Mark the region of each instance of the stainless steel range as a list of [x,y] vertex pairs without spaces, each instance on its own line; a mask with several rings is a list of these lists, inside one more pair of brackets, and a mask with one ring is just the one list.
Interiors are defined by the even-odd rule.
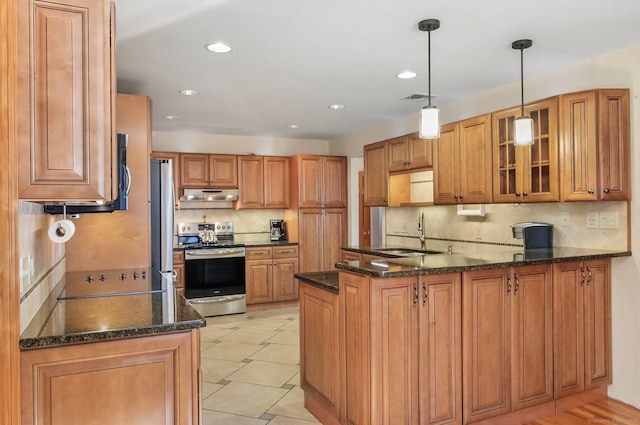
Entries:
[[178,247],[185,247],[185,296],[191,305],[203,316],[213,316],[229,314],[242,313],[246,312],[245,251],[244,244],[235,244],[233,222],[216,222],[212,223],[178,223]]

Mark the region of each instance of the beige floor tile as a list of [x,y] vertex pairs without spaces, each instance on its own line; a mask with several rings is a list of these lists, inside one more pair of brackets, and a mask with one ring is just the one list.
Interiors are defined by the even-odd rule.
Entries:
[[253,344],[260,344],[268,339],[273,337],[276,333],[275,331],[271,331],[262,329],[248,328],[241,328],[243,329],[233,330],[219,339],[223,341],[237,342],[241,342]]
[[237,314],[209,317],[205,319],[207,323],[207,327],[230,328],[234,327],[240,324],[253,317],[253,315],[245,313],[246,314]]
[[287,394],[287,390],[284,389],[238,382],[231,382],[202,402],[205,409],[257,418],[261,417],[265,412]]
[[293,319],[295,320],[290,320],[289,323],[279,329],[287,331],[299,332],[299,319]]
[[207,343],[218,340],[222,337],[234,331],[232,329],[218,328],[210,326],[206,326],[205,328],[200,328],[201,340],[202,343]]
[[270,330],[277,330],[287,325],[291,322],[285,319],[267,318],[253,318],[242,323],[238,325],[238,327],[245,328],[263,329]]
[[299,351],[299,347],[297,346],[278,344],[269,344],[250,356],[251,359],[298,365],[300,357]]
[[266,425],[269,421],[264,420],[220,412],[208,410],[204,409],[203,412],[203,425]]
[[207,382],[203,382],[202,394],[202,398],[204,399],[208,397],[223,387],[223,385]]
[[287,382],[287,384],[300,386],[300,373],[297,373],[292,379]]
[[222,341],[205,350],[202,350],[202,357],[212,358],[216,359],[237,361],[241,361],[248,358],[253,354],[266,347],[262,345],[236,342]]
[[238,370],[246,366],[246,363],[234,361],[214,359],[203,357],[201,359],[201,365],[203,377],[203,381],[207,382],[216,383]]
[[271,318],[282,319],[299,318],[299,307],[292,307],[290,308],[269,309],[256,312],[255,317],[258,318],[263,318],[267,317]]
[[296,418],[292,418],[283,416],[275,416],[269,423],[269,425],[306,425],[319,424],[318,420],[305,420]]
[[309,411],[304,408],[304,395],[302,389],[297,386],[292,389],[272,407],[266,412],[274,415],[313,421],[315,418]]
[[280,344],[291,345],[299,347],[299,333],[296,331],[287,330],[283,330],[278,333],[273,337],[267,340],[267,342]]
[[238,370],[227,377],[229,381],[248,383],[276,387],[280,387],[288,382],[299,370],[299,366],[281,363],[276,363],[255,360]]

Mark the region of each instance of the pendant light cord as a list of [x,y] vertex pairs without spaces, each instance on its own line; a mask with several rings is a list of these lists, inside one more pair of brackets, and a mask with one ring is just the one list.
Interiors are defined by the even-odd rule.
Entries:
[[521,56],[521,116],[524,117],[524,92],[523,73],[523,53],[524,49],[520,48]]
[[431,107],[431,73],[430,54],[430,35],[431,31],[427,31],[428,33],[428,106]]

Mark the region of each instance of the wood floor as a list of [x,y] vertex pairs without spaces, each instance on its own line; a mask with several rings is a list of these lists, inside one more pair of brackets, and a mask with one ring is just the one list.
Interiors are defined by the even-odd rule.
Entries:
[[635,424],[640,424],[640,410],[634,408],[621,402],[610,399],[605,399],[572,409],[562,414],[534,421],[525,425],[574,425],[597,424],[618,424],[622,425]]

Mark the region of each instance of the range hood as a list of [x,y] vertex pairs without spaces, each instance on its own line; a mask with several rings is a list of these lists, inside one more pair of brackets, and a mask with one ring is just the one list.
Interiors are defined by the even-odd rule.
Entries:
[[238,189],[185,189],[183,195],[180,199],[180,209],[233,209],[233,202],[237,201],[239,193]]

